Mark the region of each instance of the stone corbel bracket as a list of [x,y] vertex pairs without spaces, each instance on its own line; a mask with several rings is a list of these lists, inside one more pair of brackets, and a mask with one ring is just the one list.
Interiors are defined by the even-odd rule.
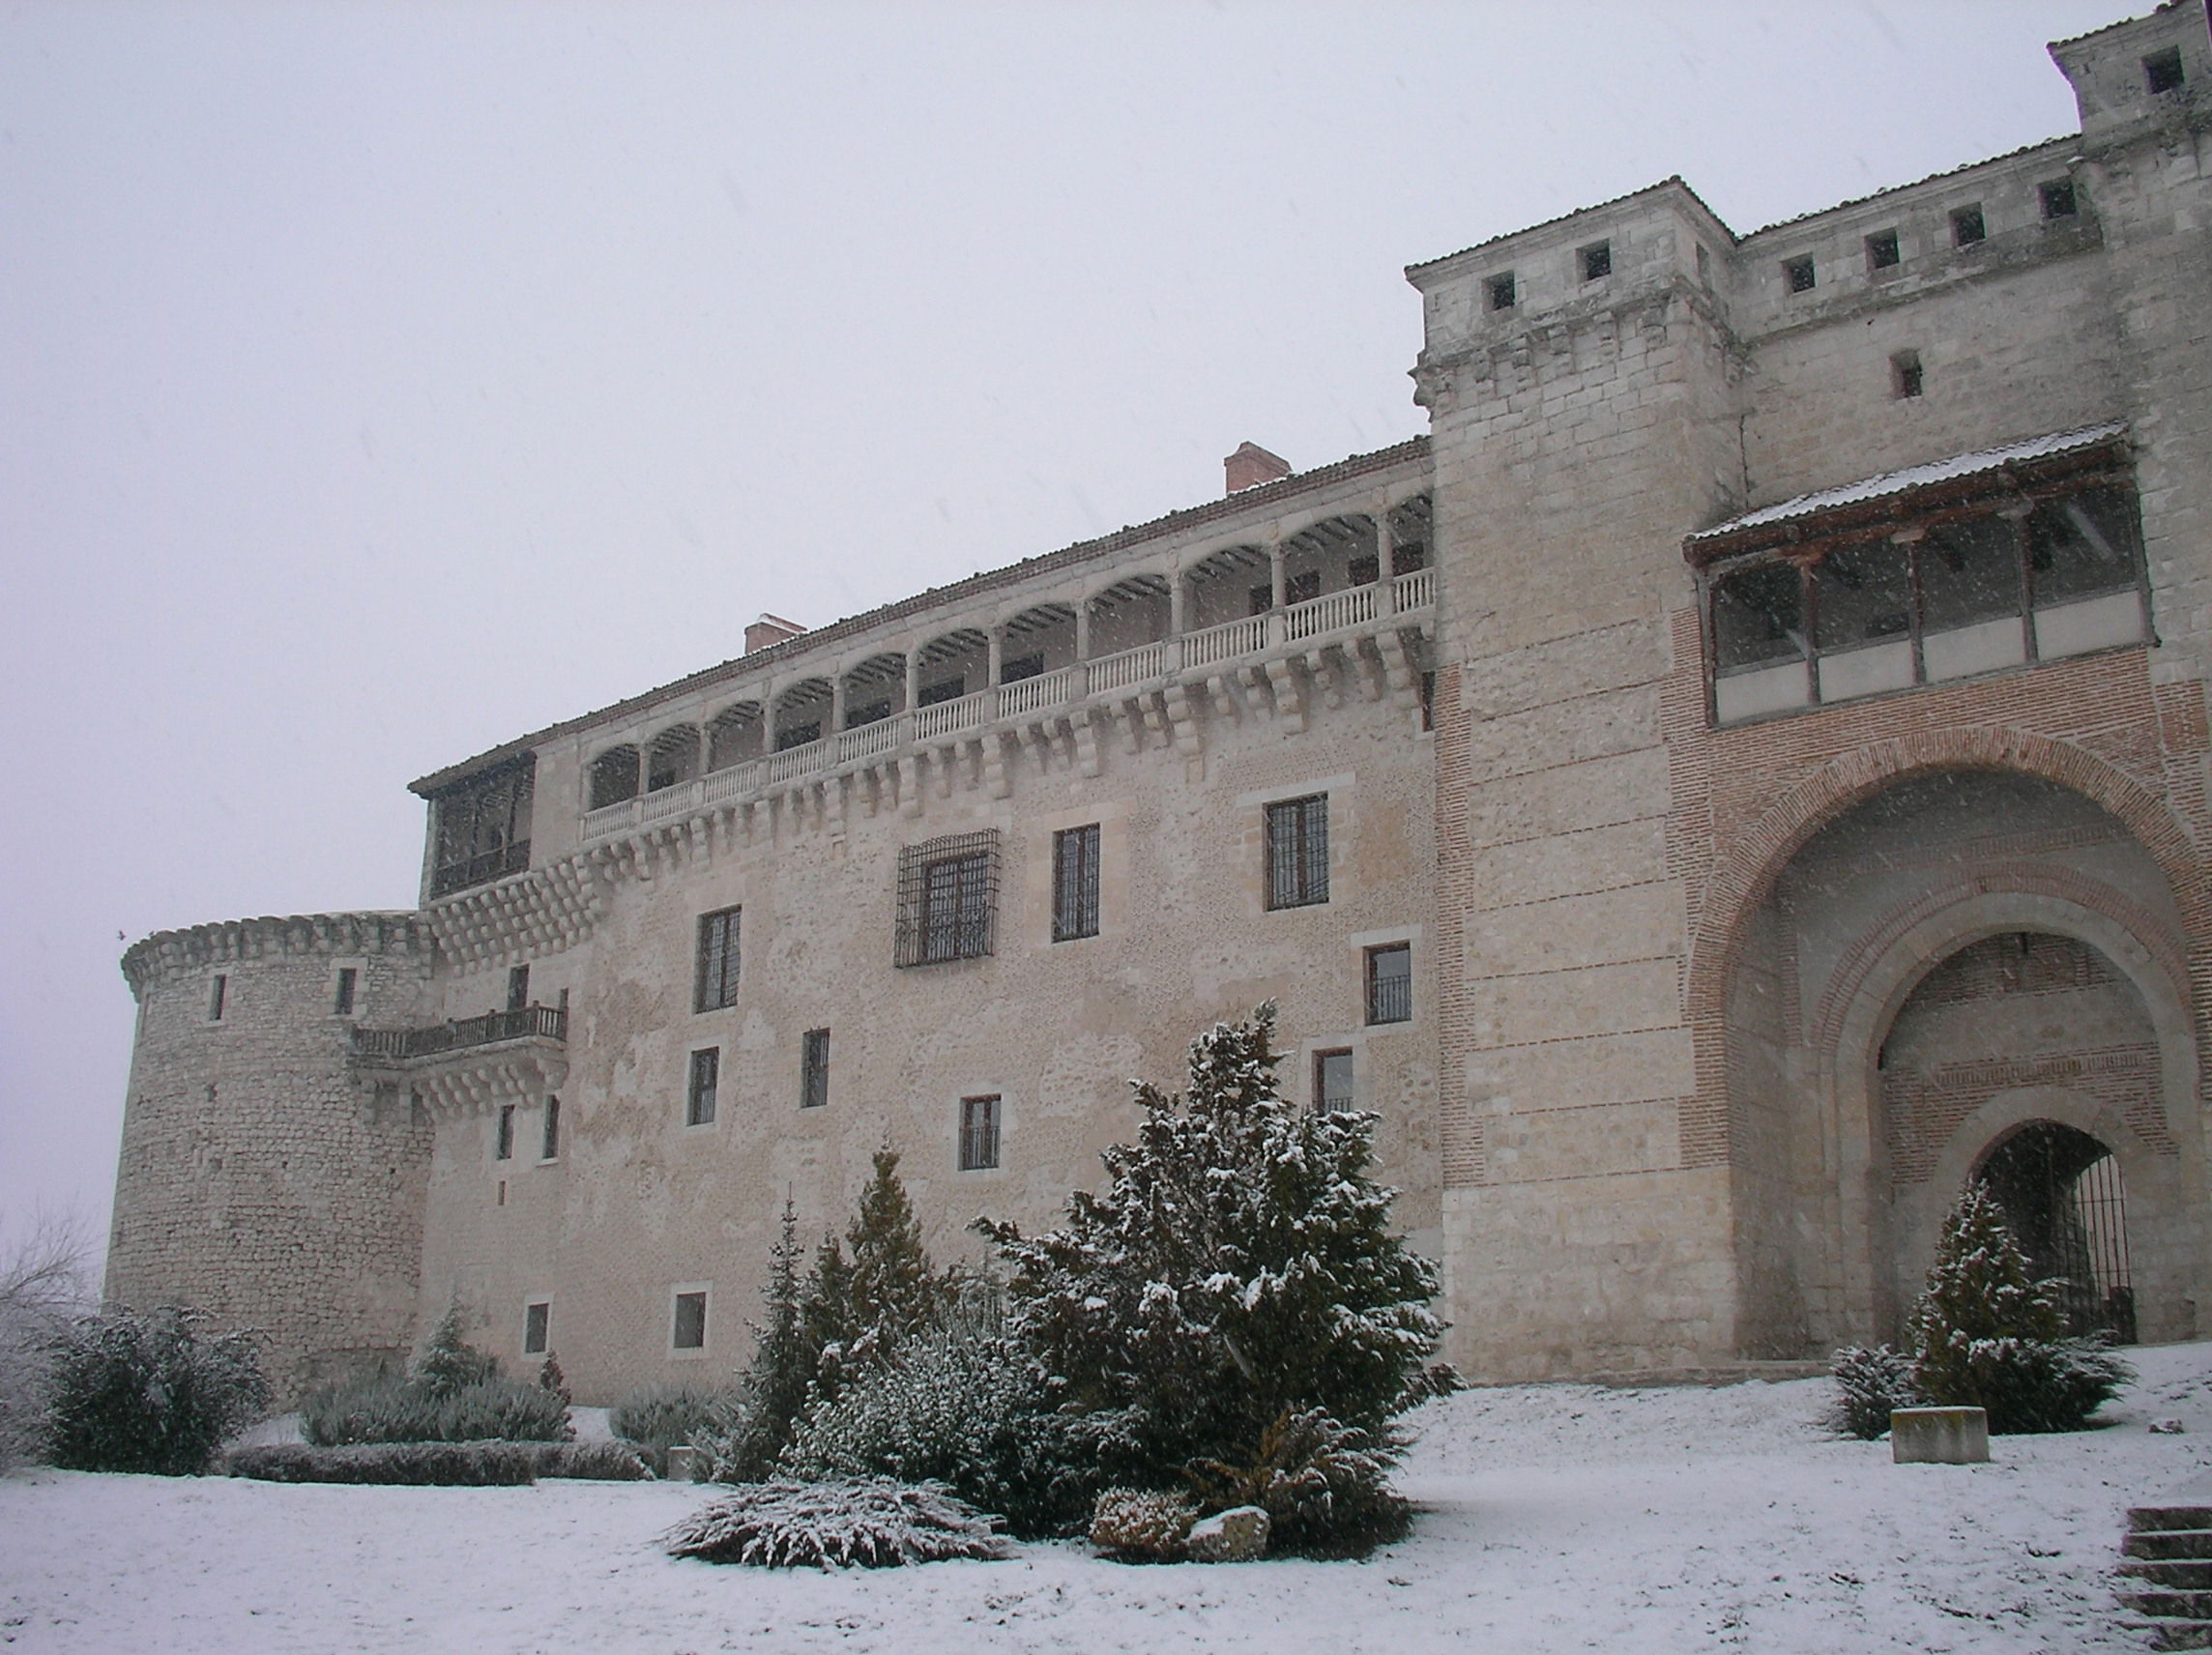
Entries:
[[398,1095],[412,1094],[436,1120],[446,1122],[492,1113],[504,1105],[535,1105],[565,1083],[568,1065],[563,1044],[548,1038],[533,1037],[498,1045],[401,1060],[353,1058],[348,1065],[356,1081],[374,1094],[387,1089]]

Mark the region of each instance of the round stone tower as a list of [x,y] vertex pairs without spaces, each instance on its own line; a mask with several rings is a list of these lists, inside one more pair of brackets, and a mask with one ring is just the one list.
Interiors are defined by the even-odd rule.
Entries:
[[418,1022],[435,946],[429,927],[412,913],[370,913],[240,920],[155,934],[128,950],[122,967],[139,1004],[107,1267],[106,1297],[132,1306],[178,1302],[208,1312],[221,1328],[257,1328],[272,1383],[288,1398],[327,1377],[402,1354],[412,1340],[432,1126],[407,1097],[353,1079],[348,1066],[355,1024],[390,1027]]

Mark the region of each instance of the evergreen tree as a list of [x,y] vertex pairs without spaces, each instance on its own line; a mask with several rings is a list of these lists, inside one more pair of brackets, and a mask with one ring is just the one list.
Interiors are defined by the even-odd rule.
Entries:
[[1054,1379],[1058,1401],[1088,1413],[1119,1413],[1140,1463],[1129,1469],[1165,1485],[1195,1462],[1247,1460],[1278,1420],[1314,1411],[1382,1444],[1388,1422],[1418,1392],[1417,1378],[1441,1330],[1429,1306],[1438,1286],[1434,1266],[1409,1252],[1387,1223],[1393,1194],[1371,1180],[1373,1115],[1302,1111],[1277,1095],[1271,1003],[1243,1022],[1216,1026],[1191,1046],[1188,1095],[1169,1096],[1141,1082],[1134,1089],[1145,1116],[1135,1142],[1104,1152],[1110,1182],[1104,1194],[1074,1193],[1061,1229],[1028,1239],[1013,1225],[983,1225],[1009,1265],[1015,1326]]
[[119,1307],[80,1320],[59,1340],[49,1374],[45,1451],[50,1465],[71,1469],[200,1475],[224,1437],[259,1417],[270,1400],[253,1337],[246,1332],[203,1337],[204,1318],[196,1312],[169,1305],[141,1315]]
[[787,1197],[777,1241],[771,1246],[769,1277],[765,1290],[766,1321],[756,1325],[753,1355],[740,1379],[738,1397],[713,1427],[714,1474],[717,1480],[750,1482],[767,1477],[783,1452],[803,1410],[822,1350],[803,1316],[796,1206]]
[[936,1323],[949,1300],[947,1282],[936,1274],[904,1186],[897,1175],[898,1154],[886,1147],[874,1154],[872,1175],[841,1244],[826,1236],[806,1286],[799,1319],[816,1354],[814,1380],[821,1399],[828,1400],[860,1372],[890,1357],[914,1334]]
[[456,1300],[448,1309],[431,1332],[410,1377],[421,1392],[434,1399],[445,1399],[494,1377],[498,1367],[497,1359],[469,1346],[462,1335],[460,1310]]

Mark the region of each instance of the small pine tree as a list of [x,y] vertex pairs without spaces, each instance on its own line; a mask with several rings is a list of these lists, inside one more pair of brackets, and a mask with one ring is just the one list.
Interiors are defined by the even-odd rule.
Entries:
[[889,1358],[914,1334],[936,1323],[948,1302],[948,1284],[935,1272],[903,1183],[897,1176],[898,1154],[887,1147],[874,1153],[872,1176],[842,1241],[825,1236],[801,1297],[798,1321],[815,1358],[812,1379],[816,1401],[826,1403],[862,1372]]
[[427,1396],[441,1400],[496,1376],[498,1360],[470,1347],[462,1336],[459,1305],[454,1301],[435,1325],[409,1378]]
[[549,1350],[538,1371],[537,1382],[539,1389],[557,1395],[565,1407],[573,1405],[573,1397],[566,1381],[565,1375],[554,1352]]
[[713,1475],[718,1481],[754,1482],[767,1477],[790,1441],[796,1424],[803,1412],[822,1351],[802,1313],[805,1285],[799,1275],[800,1247],[795,1205],[787,1198],[776,1241],[771,1248],[769,1277],[765,1288],[766,1321],[754,1326],[754,1353],[740,1379],[738,1393],[701,1435],[713,1459]]
[[2094,1342],[2065,1337],[2065,1321],[2050,1283],[2036,1280],[1995,1200],[1978,1183],[1965,1189],[1945,1219],[1925,1289],[1907,1322],[1915,1388],[1935,1406],[1982,1407],[1994,1433],[2075,1430],[2132,1375],[2127,1366]]

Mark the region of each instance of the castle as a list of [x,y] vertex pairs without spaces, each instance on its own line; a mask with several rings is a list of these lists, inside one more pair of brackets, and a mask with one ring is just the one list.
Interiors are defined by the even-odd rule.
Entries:
[[2182,0],[2051,49],[2079,100],[2080,132],[1740,237],[1676,179],[1414,268],[1426,340],[1413,372],[1428,436],[1299,474],[1247,444],[1221,499],[810,631],[764,617],[738,659],[511,741],[418,781],[430,817],[418,910],[211,923],[146,938],[123,961],[140,1008],[108,1265],[111,1298],[187,1301],[265,1331],[287,1387],[405,1350],[451,1301],[512,1370],[554,1349],[584,1401],[737,1364],[786,1196],[809,1234],[841,1224],[880,1145],[893,1146],[940,1258],[973,1253],[975,1214],[1044,1223],[1134,1123],[1127,1079],[1171,1081],[1203,1026],[1275,1001],[1292,1097],[1373,1111],[1401,1225],[1443,1267],[1450,1358],[1483,1378],[1696,1369],[1811,1355],[1894,1332],[1956,1191],[1988,1179],[2082,1323],[2151,1341],[2205,1334],[2212,1269],[2203,1103],[2212,1017],[2212,50],[2203,0]]

